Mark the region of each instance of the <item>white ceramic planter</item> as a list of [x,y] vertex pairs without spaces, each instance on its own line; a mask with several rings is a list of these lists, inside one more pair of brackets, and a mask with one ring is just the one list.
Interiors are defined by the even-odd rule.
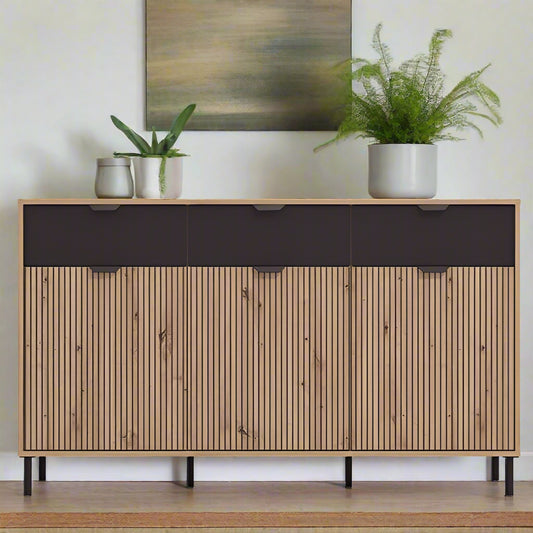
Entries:
[[98,198],[132,198],[134,191],[133,182],[130,168],[131,162],[129,158],[123,157],[118,157],[114,158],[97,158],[97,170],[95,182],[95,193]]
[[135,179],[135,194],[137,198],[167,198],[165,199],[179,198],[182,191],[182,182],[183,166],[182,157],[174,157],[166,159],[165,177],[166,187],[165,192],[161,193],[160,189],[159,176],[160,167],[162,159],[159,157],[136,157],[131,159],[133,160]]
[[369,162],[369,194],[375,198],[430,198],[435,196],[437,188],[437,146],[429,144],[374,144],[368,146]]

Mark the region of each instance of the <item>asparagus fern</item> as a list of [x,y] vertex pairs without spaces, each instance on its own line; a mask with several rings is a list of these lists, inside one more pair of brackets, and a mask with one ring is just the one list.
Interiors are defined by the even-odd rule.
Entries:
[[344,117],[335,138],[316,148],[315,151],[347,137],[374,139],[381,144],[430,144],[442,140],[462,140],[449,132],[473,129],[482,137],[482,130],[473,120],[480,118],[488,120],[497,127],[502,121],[499,113],[500,99],[480,78],[490,64],[466,76],[448,93],[444,94],[444,77],[439,62],[445,41],[453,36],[449,29],[436,29],[431,39],[428,53],[419,55],[401,64],[398,69],[392,69],[392,58],[389,48],[381,39],[382,24],[378,24],[374,32],[372,46],[379,58],[374,62],[360,58],[351,59],[345,62],[343,76],[350,85],[354,81],[359,83],[362,91],[349,90]]

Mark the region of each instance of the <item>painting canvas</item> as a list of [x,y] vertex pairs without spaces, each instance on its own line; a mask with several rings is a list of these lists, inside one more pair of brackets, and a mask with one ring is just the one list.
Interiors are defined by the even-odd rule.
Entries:
[[337,129],[341,117],[342,99],[347,84],[338,78],[335,67],[351,56],[351,0],[146,0],[147,105],[147,129],[167,130],[174,116],[189,103],[197,103],[197,109],[186,129],[196,130],[270,130],[331,131]]

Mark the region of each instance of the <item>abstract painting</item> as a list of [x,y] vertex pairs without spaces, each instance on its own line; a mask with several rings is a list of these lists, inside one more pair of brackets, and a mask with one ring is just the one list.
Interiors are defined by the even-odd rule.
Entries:
[[174,116],[189,103],[196,103],[198,108],[186,128],[194,130],[225,130],[334,131],[341,120],[343,98],[346,85],[337,75],[336,66],[351,56],[351,0],[146,0],[146,19],[147,129],[167,130]]

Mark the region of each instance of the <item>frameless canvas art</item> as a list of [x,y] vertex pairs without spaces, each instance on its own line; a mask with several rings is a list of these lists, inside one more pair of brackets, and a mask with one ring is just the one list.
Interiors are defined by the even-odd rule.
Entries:
[[197,109],[186,129],[210,130],[334,130],[338,127],[345,83],[338,78],[335,66],[351,56],[351,0],[146,0],[147,66],[147,129],[167,130],[176,114],[189,103],[197,103]]

